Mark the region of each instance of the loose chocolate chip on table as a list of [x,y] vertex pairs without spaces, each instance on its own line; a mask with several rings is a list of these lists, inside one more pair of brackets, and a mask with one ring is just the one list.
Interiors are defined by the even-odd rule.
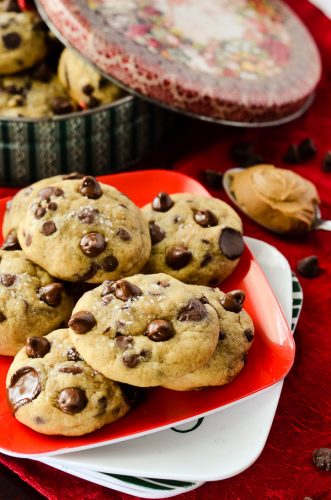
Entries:
[[245,293],[241,290],[234,290],[225,294],[221,300],[221,304],[224,308],[225,310],[236,313],[239,313],[242,309],[245,299]]
[[115,256],[110,255],[106,257],[105,258],[101,263],[101,268],[106,272],[111,272],[115,270],[118,267],[119,263]]
[[112,287],[112,291],[119,300],[126,301],[130,299],[134,299],[143,294],[142,290],[137,286],[130,282],[124,279],[121,279],[113,284]]
[[222,187],[223,173],[211,169],[207,169],[202,172],[202,177],[203,181],[207,186],[212,188],[215,189],[219,189]]
[[20,34],[16,32],[11,32],[9,33],[3,34],[2,37],[3,43],[6,48],[10,50],[15,49],[20,46],[22,40]]
[[67,352],[67,359],[70,361],[81,361],[82,359],[79,354],[77,350],[73,347],[71,347]]
[[177,315],[177,319],[180,321],[200,321],[207,316],[207,310],[203,303],[198,299],[194,298],[185,306],[181,308]]
[[168,211],[174,204],[174,203],[170,197],[166,192],[161,192],[153,199],[152,203],[152,207],[155,211],[164,212]]
[[116,234],[124,241],[128,241],[132,239],[132,238],[129,232],[126,230],[122,228],[119,228]]
[[68,325],[75,333],[80,334],[85,334],[91,330],[96,324],[95,318],[91,312],[87,311],[80,311],[71,316]]
[[65,373],[74,374],[72,375],[83,373],[83,369],[81,367],[77,366],[67,366],[59,369],[59,372],[64,373]]
[[317,150],[315,145],[312,139],[310,138],[306,138],[300,142],[298,147],[299,151],[300,159],[304,161],[310,159],[316,155]]
[[254,336],[254,335],[251,329],[245,329],[244,334],[248,342],[251,342],[253,340]]
[[122,358],[123,363],[126,367],[131,368],[133,368],[137,366],[140,360],[138,355],[136,354],[124,354]]
[[0,323],[4,322],[7,318],[6,317],[1,311],[0,313]]
[[16,275],[7,274],[4,274],[0,275],[0,283],[5,286],[8,287],[12,286],[14,283],[16,279]]
[[3,244],[2,249],[8,251],[16,250],[20,250],[21,248],[17,238],[16,234],[12,233],[9,233],[6,239]]
[[148,324],[146,329],[145,334],[149,339],[155,342],[166,341],[173,337],[175,333],[173,326],[168,321],[161,319],[157,319],[152,321]]
[[329,471],[331,470],[331,449],[329,448],[322,448],[318,449],[315,449],[313,453],[313,462],[316,466],[317,468]]
[[182,245],[178,245],[169,249],[166,255],[166,263],[171,269],[178,270],[186,266],[190,262],[192,258],[192,254],[190,250],[186,246]]
[[322,165],[322,169],[326,172],[331,172],[331,151],[329,151],[325,154]]
[[286,152],[283,157],[283,160],[285,163],[296,164],[300,163],[300,156],[298,146],[295,144],[290,144]]
[[40,299],[48,305],[52,307],[56,307],[57,306],[61,303],[63,287],[63,284],[59,283],[52,283],[39,288],[38,292],[37,292]]
[[45,235],[45,236],[49,236],[57,231],[57,230],[56,226],[54,222],[50,220],[51,221],[44,222],[42,226],[41,233]]
[[96,199],[102,196],[102,190],[100,185],[96,179],[94,177],[90,176],[85,176],[82,180],[82,181],[79,188],[79,192],[84,196],[86,196],[91,199]]
[[13,414],[22,406],[29,403],[37,397],[41,390],[41,388],[38,371],[31,367],[27,366],[20,369],[13,374],[11,378],[10,384],[7,390],[8,400],[10,404]]
[[160,242],[164,239],[166,235],[164,230],[158,225],[153,221],[152,221],[150,222],[149,223],[149,230],[152,244],[154,245]]
[[218,244],[220,249],[225,256],[231,260],[234,260],[238,258],[243,254],[244,250],[244,243],[242,234],[238,231],[232,228],[227,227],[222,230],[220,235]]
[[105,249],[107,245],[104,237],[100,234],[95,232],[91,232],[83,236],[80,242],[80,247],[83,253],[89,257],[96,257],[102,253]]
[[94,91],[95,90],[93,86],[91,84],[87,84],[82,87],[82,92],[86,95],[90,96]]
[[66,97],[57,96],[52,99],[50,105],[51,108],[55,115],[62,115],[70,113],[73,111],[73,106],[69,99],[65,98]]
[[82,222],[86,224],[91,224],[95,222],[95,219],[99,212],[97,209],[92,209],[87,207],[87,208],[82,209],[78,214],[78,219]]
[[297,270],[302,276],[306,277],[311,278],[315,277],[319,275],[321,271],[321,269],[319,265],[318,258],[316,255],[312,255],[298,261],[297,266]]
[[208,227],[215,226],[218,224],[218,220],[214,213],[209,210],[195,210],[194,213],[193,217],[196,223],[203,227]]
[[72,415],[82,411],[86,406],[88,402],[85,391],[76,387],[68,388],[62,390],[59,395],[57,400],[59,408],[62,412]]
[[133,346],[133,337],[119,334],[120,335],[116,335],[116,337],[114,341],[116,347],[120,347],[119,348],[124,350]]
[[44,337],[37,337],[33,336],[27,338],[25,351],[26,351],[27,356],[33,358],[42,358],[50,351],[51,345],[49,341]]

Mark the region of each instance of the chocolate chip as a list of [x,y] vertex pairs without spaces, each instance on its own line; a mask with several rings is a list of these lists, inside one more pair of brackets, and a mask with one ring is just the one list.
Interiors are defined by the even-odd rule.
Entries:
[[243,291],[239,290],[234,290],[225,294],[222,298],[220,302],[224,309],[231,312],[238,313],[241,311],[245,300],[245,294]]
[[82,180],[82,181],[79,188],[79,192],[84,196],[86,196],[91,199],[96,199],[102,196],[102,190],[100,185],[96,179],[94,177],[90,176],[85,176]]
[[48,203],[47,207],[49,210],[56,211],[58,207],[58,206],[55,202],[52,202]]
[[26,246],[30,246],[32,242],[32,236],[28,233],[26,233],[25,236],[25,242]]
[[203,295],[198,299],[200,300],[202,304],[209,304],[209,302],[207,298]]
[[202,268],[208,265],[212,260],[212,255],[210,253],[206,253],[200,263],[200,267]]
[[6,239],[3,244],[2,249],[7,251],[20,250],[21,248],[19,242],[15,233],[9,233]]
[[82,222],[86,224],[91,224],[95,222],[95,219],[99,212],[97,209],[92,209],[87,207],[87,208],[82,209],[78,214],[78,219]]
[[242,141],[244,142],[239,142],[232,145],[230,151],[230,155],[233,161],[237,163],[241,163],[245,161],[245,160],[253,155],[253,144],[249,142],[246,142]]
[[215,189],[220,189],[222,186],[223,174],[220,172],[211,169],[207,169],[202,172],[202,178],[205,184],[209,187]]
[[126,230],[122,228],[119,228],[116,234],[116,235],[120,237],[120,239],[124,241],[128,241],[132,239],[132,238],[129,232]]
[[133,344],[133,337],[131,336],[127,336],[119,334],[120,335],[117,335],[114,341],[116,347],[117,347],[124,350],[128,348],[132,348]]
[[253,331],[250,329],[245,329],[244,334],[248,342],[251,342],[253,340],[254,336]]
[[81,367],[77,366],[66,366],[59,369],[59,372],[64,373],[65,373],[74,374],[72,375],[83,373],[84,370]]
[[126,301],[130,299],[134,299],[143,294],[142,290],[137,286],[130,282],[124,279],[122,279],[115,282],[112,286],[112,290],[115,295],[119,300]]
[[77,350],[73,347],[71,347],[67,352],[67,359],[70,361],[82,361],[82,359],[79,354]]
[[219,341],[223,341],[226,337],[226,335],[221,329],[219,332]]
[[33,400],[40,394],[41,388],[38,371],[31,367],[27,366],[18,370],[12,375],[9,387],[7,390],[8,401],[9,401],[13,414],[22,406],[29,403]]
[[319,275],[321,271],[321,269],[319,265],[318,257],[316,255],[312,255],[298,261],[297,266],[297,270],[302,276],[306,277],[311,278],[315,277]]
[[46,214],[46,210],[45,208],[40,206],[36,206],[33,211],[33,213],[36,219],[40,219]]
[[42,417],[38,416],[37,416],[33,418],[33,421],[38,425],[44,424],[45,422],[45,421]]
[[13,12],[20,13],[21,11],[21,10],[16,0],[5,0],[3,3],[3,10],[7,12]]
[[118,267],[119,263],[115,256],[110,255],[106,257],[105,258],[101,263],[101,268],[102,266],[103,271],[107,272],[111,272],[115,270]]
[[177,319],[180,321],[200,321],[207,316],[207,310],[204,304],[198,299],[194,298],[185,306],[181,308],[177,315]]
[[1,311],[0,313],[0,323],[4,322],[7,318],[6,317]]
[[22,41],[20,34],[16,32],[12,32],[4,34],[2,36],[3,43],[6,48],[10,50],[15,49],[21,45],[21,41]]
[[227,227],[222,230],[219,239],[218,244],[221,251],[225,256],[231,260],[234,260],[238,258],[243,254],[244,250],[244,243],[242,234],[238,231],[231,228]]
[[155,211],[164,212],[168,211],[174,204],[174,203],[168,194],[164,192],[160,192],[154,199],[152,202],[152,207]]
[[105,280],[103,284],[103,289],[101,293],[102,298],[103,297],[109,294],[114,292],[115,289],[113,285],[115,284],[115,281],[111,280]]
[[84,174],[79,172],[71,172],[71,173],[66,175],[61,178],[64,180],[73,180],[80,179],[84,178]]
[[72,315],[68,323],[69,328],[71,328],[75,333],[80,334],[85,334],[91,330],[96,324],[96,320],[92,313],[85,311],[80,311]]
[[283,161],[286,163],[292,164],[296,164],[300,163],[300,156],[298,146],[295,144],[290,144],[284,156],[283,157]]
[[192,254],[190,250],[186,246],[182,245],[178,245],[169,249],[166,255],[166,263],[171,269],[178,270],[186,266],[190,262],[192,258]]
[[157,319],[152,321],[148,324],[144,335],[147,335],[149,339],[155,342],[166,341],[173,337],[175,333],[173,326],[168,321],[161,319]]
[[89,96],[93,93],[95,89],[94,88],[91,84],[87,84],[82,87],[82,91],[85,95]]
[[50,351],[51,345],[49,341],[44,337],[39,337],[33,336],[27,338],[25,351],[28,357],[35,358],[42,358]]
[[304,161],[313,158],[316,154],[317,150],[313,140],[310,138],[306,138],[300,142],[298,147],[299,151],[300,159]]
[[61,188],[49,186],[40,190],[38,193],[38,195],[40,198],[49,202],[52,195],[53,196],[59,197],[64,195],[64,192]]
[[208,227],[215,226],[218,224],[218,220],[214,213],[209,210],[194,210],[194,214],[193,217],[196,223],[203,227]]
[[49,236],[57,231],[57,230],[56,226],[54,222],[50,220],[51,221],[44,222],[42,226],[41,233],[45,235],[45,236]]
[[313,463],[315,464],[318,469],[322,469],[326,471],[330,471],[331,469],[331,449],[329,448],[322,448],[318,449],[315,449],[313,453]]
[[153,221],[149,222],[149,230],[151,238],[152,245],[154,245],[160,242],[165,238],[166,234],[164,230],[158,225]]
[[131,368],[133,368],[137,366],[140,360],[138,355],[136,354],[129,354],[125,353],[122,358],[123,363],[126,367]]
[[100,234],[95,232],[91,232],[83,236],[80,242],[80,247],[82,251],[86,256],[91,257],[96,257],[102,253],[105,249],[107,245],[104,237]]
[[86,406],[88,401],[84,390],[75,387],[73,388],[67,388],[62,390],[59,395],[57,399],[58,406],[61,411],[68,414],[72,415],[82,411]]
[[48,305],[52,307],[56,307],[56,306],[60,305],[62,298],[63,285],[60,283],[52,283],[39,288],[39,289],[37,293],[41,301],[45,302]]
[[7,274],[3,274],[1,275],[0,276],[0,283],[5,286],[8,287],[12,286],[16,280],[16,275]]
[[69,99],[61,96],[56,96],[58,97],[55,97],[51,100],[50,105],[51,109],[55,115],[62,115],[71,113],[74,109],[72,104]]
[[326,172],[331,172],[331,151],[329,151],[325,154],[322,165],[322,169]]

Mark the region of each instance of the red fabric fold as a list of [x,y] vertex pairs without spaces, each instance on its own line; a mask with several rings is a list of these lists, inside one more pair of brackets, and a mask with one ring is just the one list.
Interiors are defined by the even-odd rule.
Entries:
[[[312,232],[302,239],[292,240],[270,233],[243,216],[245,234],[264,240],[278,248],[287,257],[293,270],[298,260],[313,253],[318,256],[323,271],[316,279],[300,278],[304,293],[304,305],[295,336],[297,348],[295,363],[285,382],[280,401],[267,443],[260,457],[250,468],[237,476],[220,482],[207,483],[197,490],[180,496],[183,500],[236,499],[277,499],[282,500],[311,498],[316,499],[331,499],[331,473],[319,470],[311,463],[314,448],[331,447],[330,378],[331,340],[330,329],[331,281],[331,233],[320,231]],[[233,143],[245,140],[253,142],[255,150],[265,158],[266,162],[289,168],[309,179],[317,186],[322,202],[322,216],[331,220],[331,172],[327,173],[321,170],[323,155],[331,149],[331,21],[306,0],[289,0],[288,2],[305,23],[317,42],[321,53],[323,65],[323,76],[317,90],[315,100],[310,110],[303,116],[290,124],[266,129],[234,129],[192,120],[184,120],[179,137],[139,167],[173,168],[201,180],[201,172],[207,168],[222,171],[235,166],[230,157],[229,150]],[[99,500],[107,498],[127,500],[133,497],[106,489],[55,470],[37,462],[0,455],[0,461],[50,500],[83,498],[87,500]],[[319,151],[313,159],[299,166],[291,167],[283,163],[282,158],[289,144],[298,142],[305,137],[312,137]],[[223,191],[212,191],[213,195],[228,201]],[[0,189],[0,196],[6,195],[12,191]]]

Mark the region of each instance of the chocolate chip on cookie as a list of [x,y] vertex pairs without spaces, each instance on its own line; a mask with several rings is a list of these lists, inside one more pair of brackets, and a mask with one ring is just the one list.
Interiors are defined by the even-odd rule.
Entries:
[[100,185],[96,179],[94,177],[90,176],[85,176],[82,180],[81,184],[79,188],[79,191],[82,195],[92,199],[97,199],[101,197],[102,195],[102,190]]
[[92,224],[94,223],[96,218],[99,213],[100,212],[96,209],[94,209],[87,207],[85,208],[83,208],[78,214],[78,219],[82,222],[86,224]]
[[174,203],[170,197],[166,192],[160,192],[154,199],[152,203],[152,208],[156,211],[163,212],[167,212],[174,204]]
[[167,320],[157,319],[150,322],[147,326],[145,334],[151,340],[155,342],[166,341],[173,337],[175,333],[173,326]]
[[234,260],[238,258],[243,254],[244,250],[244,243],[242,234],[238,231],[229,227],[225,227],[222,231],[220,235],[218,244],[220,249],[225,256],[231,260]]
[[166,255],[166,263],[171,269],[176,270],[182,269],[184,267],[191,261],[192,257],[192,252],[184,245],[178,245],[169,249]]
[[12,286],[15,282],[17,277],[16,275],[8,274],[4,274],[0,275],[0,283],[6,287],[8,287]]
[[49,341],[44,337],[32,337],[34,336],[27,338],[26,346],[25,350],[28,357],[33,358],[42,358],[50,351],[51,345]]
[[22,39],[19,33],[15,32],[11,32],[2,35],[3,44],[7,49],[11,50],[15,49],[21,45]]
[[98,233],[95,232],[84,235],[80,242],[80,247],[83,253],[89,257],[96,257],[102,253],[105,249],[107,245],[104,237]]
[[81,389],[74,387],[70,387],[72,388],[67,388],[62,390],[59,395],[57,400],[59,409],[65,413],[72,415],[82,411],[86,406],[88,402],[85,391]]
[[3,244],[2,249],[7,251],[20,250],[21,248],[19,242],[17,238],[16,233],[9,233]]
[[49,236],[56,232],[57,230],[56,226],[54,222],[54,221],[49,220],[51,221],[44,222],[41,229],[41,233],[45,235],[45,236]]
[[101,268],[106,272],[110,272],[114,271],[118,267],[119,263],[117,258],[115,256],[111,255],[105,257],[101,263]]
[[129,232],[126,230],[122,228],[119,228],[116,234],[118,236],[119,236],[122,241],[130,241],[132,238]]
[[142,295],[143,293],[141,289],[132,283],[127,280],[123,279],[121,279],[113,284],[112,286],[111,284],[111,290],[119,300],[126,301],[131,300],[129,299],[134,299]]
[[67,357],[68,361],[82,361],[82,359],[79,354],[77,350],[73,347],[71,347],[67,352]]
[[7,393],[9,402],[13,413],[15,413],[20,407],[29,403],[36,398],[40,394],[41,388],[39,376],[37,370],[31,367],[27,366],[21,368],[14,373],[11,378],[9,387]]
[[205,305],[197,298],[193,299],[177,313],[177,319],[180,321],[200,321],[207,316],[207,311]]
[[193,210],[194,214],[193,217],[196,223],[203,227],[210,227],[215,226],[218,224],[218,220],[214,213],[209,210]]
[[37,292],[40,299],[48,305],[52,307],[56,307],[57,306],[61,303],[62,297],[62,292],[64,288],[63,284],[59,283],[52,283],[39,288],[38,292]]
[[221,303],[225,310],[236,313],[239,313],[242,309],[245,299],[245,293],[241,290],[234,290],[225,294],[223,298],[221,299]]
[[164,239],[166,235],[164,230],[158,225],[153,221],[152,221],[150,222],[149,223],[149,228],[152,244],[154,245],[160,242]]
[[96,324],[95,318],[93,314],[87,311],[79,311],[73,315],[69,321],[68,326],[77,333],[81,335],[85,334],[91,330]]

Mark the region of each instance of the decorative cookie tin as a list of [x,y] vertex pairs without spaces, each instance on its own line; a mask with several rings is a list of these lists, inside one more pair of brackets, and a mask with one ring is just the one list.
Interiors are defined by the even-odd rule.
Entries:
[[112,172],[126,168],[138,161],[160,142],[173,122],[173,114],[151,104],[131,96],[127,96],[111,104],[88,111],[78,112],[49,119],[28,119],[20,118],[14,119],[0,118],[0,185],[25,185],[41,178],[72,171],[78,171],[98,175]]
[[37,4],[42,15],[61,37],[111,78],[132,92],[171,108],[208,119],[235,124],[260,124],[281,123],[297,116],[309,103],[321,71],[320,58],[314,41],[299,19],[285,4],[278,0],[38,0]]

